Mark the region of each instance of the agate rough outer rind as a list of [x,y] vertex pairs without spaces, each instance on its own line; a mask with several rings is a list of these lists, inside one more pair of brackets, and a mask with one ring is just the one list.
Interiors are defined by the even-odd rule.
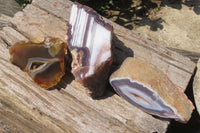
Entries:
[[186,123],[190,119],[192,111],[194,107],[185,94],[177,89],[169,79],[161,71],[151,64],[141,60],[133,58],[127,58],[123,63],[119,69],[111,75],[110,79],[110,83],[113,87],[116,92],[125,99],[132,104],[136,106],[142,110],[150,114],[158,116],[164,118],[171,118],[181,122]]
[[112,55],[111,51],[112,47],[111,43],[112,41],[112,30],[113,30],[112,26],[102,20],[101,16],[92,9],[86,6],[82,5],[78,3],[74,3],[72,7],[71,14],[68,26],[67,35],[68,45],[71,52],[72,58],[72,72],[76,80],[80,82],[86,87],[88,88],[88,92],[90,96],[95,97],[101,96],[103,94],[108,77],[111,64],[112,64]]
[[38,84],[43,87],[47,89],[57,84],[65,73],[65,55],[67,44],[65,43],[61,40],[57,38],[46,37],[39,42],[39,40],[33,40],[26,42],[22,41],[15,44],[9,48],[9,51],[11,56],[10,60],[13,64],[17,66],[23,71],[27,72],[30,77]]

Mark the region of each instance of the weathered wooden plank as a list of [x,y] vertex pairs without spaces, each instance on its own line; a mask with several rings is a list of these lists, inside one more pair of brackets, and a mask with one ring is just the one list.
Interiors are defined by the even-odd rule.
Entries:
[[10,46],[14,44],[19,41],[23,41],[21,40],[26,41],[28,40],[28,39],[22,35],[17,31],[10,27],[4,27],[0,32],[0,37],[5,40],[8,46]]
[[[0,31],[0,36],[3,40],[0,43],[0,87],[0,102],[4,109],[0,110],[5,115],[8,110],[12,117],[8,117],[9,122],[15,118],[19,121],[13,121],[13,125],[23,130],[23,126],[27,127],[24,131],[41,132],[113,132],[165,132],[167,128],[168,122],[157,119],[143,112],[130,104],[112,92],[107,91],[105,98],[98,100],[93,100],[84,93],[85,88],[72,79],[72,77],[66,75],[58,86],[62,90],[57,90],[47,91],[38,86],[31,80],[29,76],[8,62],[9,57],[7,45],[11,45],[17,41],[29,38],[35,38],[47,36],[53,36],[58,37],[64,40],[66,32],[66,23],[69,17],[71,5],[71,1],[60,0],[56,1],[50,0],[40,1],[42,0],[34,0],[32,5],[28,5],[22,12],[18,12],[11,21],[15,28],[7,27]],[[133,56],[144,59],[156,65],[166,73],[174,83],[181,88],[185,89],[195,65],[190,60],[155,43],[140,37],[132,32],[112,22],[111,22],[114,27],[114,42],[116,46],[114,53],[117,57],[114,63],[116,66],[121,64],[124,59],[129,56]],[[33,121],[32,125],[29,120]]]
[[39,0],[33,0],[32,3],[32,5],[36,5],[35,6],[40,8],[58,17],[59,18],[64,19],[62,20],[67,21],[69,20],[71,8],[72,2],[68,0],[69,1],[61,0],[55,0],[57,1],[51,0],[47,0],[43,1]]
[[10,25],[10,22],[9,24],[11,17],[13,17],[16,12],[22,10],[22,9],[18,3],[14,0],[5,0],[7,1],[3,0],[0,0],[0,30],[5,26]]
[[178,53],[189,58],[194,62],[197,63],[199,58],[200,58],[200,53],[188,51],[186,50],[177,49],[173,48],[168,48],[170,49],[177,52]]
[[0,0],[0,13],[10,16],[14,16],[14,15],[17,11],[22,10],[22,6],[21,8],[20,5],[15,1],[11,0],[3,1],[5,0]]
[[9,25],[10,27],[10,23],[11,17],[7,16],[8,15],[2,14],[0,12],[0,30],[4,27]]
[[22,11],[24,12],[19,12],[15,14],[15,16],[11,21],[17,28],[19,31],[23,33],[26,37],[34,39],[37,38],[42,38],[46,36],[51,36],[60,38],[63,40],[64,40],[66,33],[66,23],[54,16],[49,14],[48,12],[41,10],[35,6],[29,5]]
[[[40,128],[33,132],[40,131],[44,131],[42,127],[50,129],[57,132],[68,131],[77,132],[142,132],[146,132],[148,126],[148,131],[154,131],[163,132],[167,127],[167,122],[163,122],[141,111],[128,103],[116,95],[113,95],[110,91],[107,98],[100,100],[94,100],[87,96],[83,91],[83,86],[74,81],[64,89],[58,90],[47,91],[38,86],[32,81],[28,75],[17,68],[8,62],[8,58],[1,54],[0,55],[0,81],[1,87],[0,91],[1,99],[1,103],[4,103],[4,109],[10,111],[13,116],[13,118],[19,118],[21,114],[24,119],[20,119],[21,121],[31,125],[25,118],[31,119],[35,121],[32,126],[37,126],[37,124],[41,124]],[[20,126],[24,123],[18,123]],[[63,85],[66,84],[63,80]],[[12,114],[15,113],[16,117]],[[33,130],[28,128],[27,130]],[[25,124],[24,126],[29,126]]]
[[[195,65],[189,58],[185,57],[182,56],[171,50],[170,50],[159,44],[151,41],[138,35],[131,31],[113,22],[104,18],[104,19],[112,25],[113,24],[115,37],[114,38],[114,42],[117,48],[122,45],[132,50],[133,54],[129,52],[129,54],[123,56],[132,56],[136,57],[141,58],[155,65],[164,72],[175,85],[183,91],[185,90],[190,79],[191,75],[194,71]],[[35,5],[47,11],[56,16],[61,18],[66,21],[68,21],[72,3],[71,1],[60,0],[55,2],[54,0],[41,1],[39,0],[33,0],[33,5]],[[59,6],[58,7],[56,11],[55,10],[55,5]],[[125,51],[121,53],[127,54],[127,51]],[[119,48],[121,52],[121,50],[123,51],[123,48]],[[118,64],[119,60],[117,60]],[[63,14],[59,13],[62,12]],[[119,55],[122,56],[124,55]],[[121,45],[120,44],[121,41]]]

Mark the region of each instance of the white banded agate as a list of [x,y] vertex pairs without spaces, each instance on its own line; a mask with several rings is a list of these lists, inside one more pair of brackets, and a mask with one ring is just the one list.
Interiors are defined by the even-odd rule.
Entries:
[[[89,78],[95,75],[97,75],[93,78],[98,78],[97,72],[98,74],[99,69],[101,69],[101,72],[108,73],[108,68],[104,69],[105,67],[109,67],[111,65],[112,59],[111,47],[112,35],[112,26],[107,23],[104,22],[99,14],[98,14],[92,9],[86,6],[82,5],[78,3],[74,3],[72,7],[71,14],[68,26],[67,38],[68,40],[68,45],[72,55],[72,72],[75,77],[76,80],[81,82],[85,85],[83,86],[89,87],[83,82]],[[102,74],[106,77],[101,77],[103,78],[107,78],[106,74]]]

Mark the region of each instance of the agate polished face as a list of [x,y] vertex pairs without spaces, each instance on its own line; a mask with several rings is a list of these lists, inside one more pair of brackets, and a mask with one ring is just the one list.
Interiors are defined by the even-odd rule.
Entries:
[[38,42],[34,41],[24,42],[24,41],[16,43],[16,44],[10,47],[9,51],[11,56],[10,60],[13,64],[17,66],[23,71],[27,72],[30,77],[38,84],[43,87],[47,89],[57,84],[65,73],[65,66],[64,68],[65,63],[64,59],[66,50],[66,46],[67,44],[57,38],[53,38],[47,37],[42,41]]
[[144,111],[150,114],[158,116],[164,118],[171,118],[183,123],[185,123],[189,121],[192,112],[194,108],[193,105],[184,93],[180,91],[176,87],[162,71],[151,64],[145,61],[138,59],[129,57],[124,61],[119,69],[112,74],[110,78],[110,82],[116,92],[125,99],[132,104]]
[[112,36],[113,30],[112,26],[104,21],[100,15],[91,8],[80,4],[75,2],[72,7],[71,13],[67,29],[67,38],[69,49],[71,53],[72,57],[72,62],[71,66],[72,68],[72,72],[76,80],[89,89],[86,90],[90,96],[94,98],[102,95],[106,87],[106,83],[109,75],[110,67],[112,63],[112,51],[111,53],[112,45]]

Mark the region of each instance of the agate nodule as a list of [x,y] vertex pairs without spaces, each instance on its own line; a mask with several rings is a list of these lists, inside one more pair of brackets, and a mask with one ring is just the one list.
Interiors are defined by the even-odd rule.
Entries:
[[151,64],[141,60],[133,58],[127,58],[123,63],[119,69],[110,76],[110,82],[116,92],[125,99],[132,104],[144,111],[150,114],[158,116],[164,118],[171,118],[181,122],[186,123],[190,119],[192,111],[194,107],[185,94],[177,89],[175,85],[168,79],[166,75],[157,68]]
[[38,84],[43,87],[47,89],[57,84],[65,73],[65,62],[64,57],[65,59],[66,45],[68,45],[61,40],[57,38],[53,38],[47,37],[42,41],[38,42],[31,40],[33,41],[23,42],[25,41],[19,42],[10,47],[9,50],[11,56],[10,60],[13,64],[17,66],[23,71],[27,72],[30,77]]
[[102,20],[101,16],[92,9],[86,6],[82,5],[78,3],[74,3],[72,7],[71,14],[68,26],[67,35],[68,44],[72,57],[72,72],[76,80],[83,84],[84,86],[88,88],[88,92],[91,97],[97,97],[102,95],[104,91],[106,83],[108,79],[109,72],[112,61],[111,47],[112,35],[112,30],[113,30],[112,26]]

